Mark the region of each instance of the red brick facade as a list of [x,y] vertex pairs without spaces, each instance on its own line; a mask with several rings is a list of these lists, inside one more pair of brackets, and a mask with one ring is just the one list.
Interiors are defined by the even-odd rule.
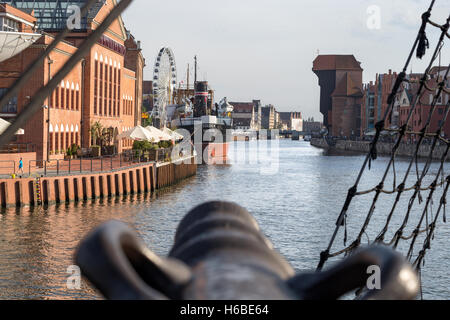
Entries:
[[313,61],[313,72],[318,76],[321,89],[320,111],[324,116],[324,124],[328,129],[330,134],[334,136],[348,136],[359,135],[361,128],[361,108],[363,95],[362,76],[363,69],[353,55],[320,55]]
[[[144,62],[140,48],[136,47],[134,38],[127,32],[120,17],[114,22],[82,62],[77,65],[55,90],[42,110],[34,115],[32,119],[25,127],[25,135],[18,137],[18,142],[36,144],[37,159],[47,159],[47,148],[50,148],[50,159],[61,158],[69,147],[74,144],[83,147],[88,147],[95,143],[91,136],[91,127],[96,121],[100,122],[103,128],[110,130],[113,136],[112,142],[116,147],[117,152],[131,148],[132,141],[118,141],[116,136],[140,123],[142,99],[142,78]],[[113,7],[115,1],[107,1],[90,23],[86,33],[77,32],[69,35],[50,55],[51,63],[47,60],[33,76],[28,85],[21,90],[17,98],[17,114],[26,106],[30,98],[56,74],[68,59],[76,52],[77,48],[102,21]],[[0,64],[0,88],[8,88],[45,49],[54,39],[52,34],[44,34],[37,42],[18,55]],[[16,113],[0,115],[6,119],[15,117]],[[50,106],[50,122],[48,119],[46,106]],[[128,53],[128,45],[133,53]]]
[[[364,95],[365,95],[364,102],[361,113],[363,114],[363,133],[373,130],[375,123],[382,120],[389,107],[387,101],[397,78],[397,73],[390,71],[386,74],[377,75],[375,84],[372,82],[365,86]],[[417,94],[419,86],[419,80],[424,76],[420,74],[409,74],[407,77],[411,83],[403,83],[396,97],[393,111],[388,118],[386,122],[386,127],[400,127],[406,124],[410,112],[417,98]],[[431,70],[431,76],[427,83],[428,88],[436,88],[434,92],[426,89],[419,99],[408,125],[408,131],[420,132],[427,122],[431,110],[432,100],[437,91],[437,84],[442,81],[445,68],[440,70],[436,67]],[[446,103],[450,100],[450,96],[447,92],[443,92],[436,106],[436,111],[432,114],[430,126],[427,132],[436,133],[444,116]],[[447,120],[444,125],[444,134],[450,138],[450,121]],[[445,87],[450,88],[450,84],[448,81]]]

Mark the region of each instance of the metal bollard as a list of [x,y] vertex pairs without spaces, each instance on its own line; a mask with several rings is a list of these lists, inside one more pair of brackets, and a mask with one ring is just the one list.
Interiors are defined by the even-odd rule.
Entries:
[[210,202],[193,209],[181,222],[176,233],[174,245],[167,258],[162,258],[150,251],[131,229],[122,223],[114,221],[105,224],[89,235],[78,248],[75,259],[82,272],[100,291],[107,299],[163,299],[186,300],[297,300],[336,299],[351,291],[365,287],[371,275],[367,271],[369,267],[376,265],[380,268],[381,290],[363,291],[361,299],[413,299],[417,296],[419,287],[417,274],[401,255],[386,247],[371,247],[357,252],[331,269],[323,272],[296,275],[290,264],[275,250],[269,240],[262,234],[257,223],[250,213],[236,204],[224,202]]

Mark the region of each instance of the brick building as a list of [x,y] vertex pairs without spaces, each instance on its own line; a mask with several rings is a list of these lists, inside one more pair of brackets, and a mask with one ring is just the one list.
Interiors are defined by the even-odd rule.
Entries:
[[143,105],[147,113],[153,110],[153,100],[154,102],[153,95],[153,81],[144,81],[143,84]]
[[353,55],[320,55],[313,61],[313,72],[318,76],[321,89],[320,106],[320,110],[324,117],[324,124],[328,129],[330,134],[334,136],[346,136],[359,135],[361,128],[361,107],[363,100],[362,69],[359,63]]
[[233,121],[233,126],[235,129],[250,130],[261,130],[261,102],[258,100],[254,100],[251,102],[229,102],[234,108],[232,115]]
[[303,120],[301,112],[279,112],[280,121],[281,125],[281,129],[284,130],[303,131]]
[[[363,123],[362,131],[365,134],[374,130],[374,124],[383,119],[388,107],[387,102],[389,96],[395,83],[398,74],[390,70],[387,74],[377,75],[375,83],[371,82],[364,86],[364,103],[362,107]],[[412,73],[407,76],[411,83],[404,82],[401,86],[394,102],[393,110],[386,122],[386,127],[399,127],[405,125],[412,107],[417,98],[417,94],[419,86],[418,81],[424,76],[421,74],[414,74]],[[433,97],[436,92],[425,90],[419,100],[408,125],[409,130],[416,132],[420,132],[427,120],[430,113]],[[436,132],[443,118],[446,103],[448,103],[450,96],[448,93],[444,92],[438,101],[436,109],[431,118],[431,124],[428,132]],[[442,81],[446,68],[433,67],[430,73],[430,77],[427,81],[428,88],[435,88],[438,82]],[[444,128],[444,132],[447,137],[450,137],[450,121],[446,121]],[[447,88],[450,88],[450,81],[447,81]]]
[[[118,141],[116,136],[140,123],[142,103],[142,82],[144,61],[139,44],[125,28],[122,18],[118,18],[92,48],[87,56],[66,77],[47,100],[41,111],[35,114],[25,127],[25,135],[17,137],[19,143],[28,143],[36,146],[37,159],[47,159],[47,150],[50,154],[50,160],[63,157],[65,150],[74,144],[84,147],[88,147],[96,143],[91,134],[91,127],[98,121],[110,138],[110,144],[114,145],[117,153],[132,147],[132,141]],[[65,26],[68,14],[67,7],[71,5],[83,5],[82,1],[4,1],[36,18],[37,29],[44,33],[40,39],[18,55],[0,64],[0,90],[6,90],[46,48],[54,39],[55,35]],[[15,99],[16,103],[15,108],[10,108],[6,118],[13,118],[19,113],[38,90],[47,83],[74,53],[81,44],[99,25],[117,2],[113,1],[99,1],[82,20],[81,29],[76,29],[52,51],[48,59],[35,73],[27,86],[23,88]]]
[[261,125],[262,129],[270,130],[275,128],[275,115],[276,111],[274,106],[273,105],[269,105],[262,108],[262,121]]

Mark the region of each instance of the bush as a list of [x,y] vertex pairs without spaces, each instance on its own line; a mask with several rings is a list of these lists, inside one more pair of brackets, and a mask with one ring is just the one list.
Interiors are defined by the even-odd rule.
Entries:
[[78,151],[80,148],[78,145],[74,144],[72,144],[71,149],[72,155],[76,155]]
[[158,146],[161,148],[169,148],[173,146],[173,141],[169,140],[170,141],[163,141],[159,142]]
[[157,149],[157,146],[148,141],[134,141],[133,144],[133,150],[148,151]]

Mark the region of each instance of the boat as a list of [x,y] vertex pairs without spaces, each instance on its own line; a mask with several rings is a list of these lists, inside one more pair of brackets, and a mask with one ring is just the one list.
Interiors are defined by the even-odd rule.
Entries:
[[[232,139],[231,135],[233,106],[228,103],[227,98],[223,98],[219,103],[214,103],[214,91],[209,85],[207,81],[197,81],[197,71],[195,71],[194,89],[189,86],[189,76],[187,79],[187,84],[183,87],[179,86],[174,92],[174,111],[170,119],[171,128],[184,129],[188,131],[191,135],[192,144],[194,145],[197,156],[197,163],[210,164],[225,164],[228,156],[229,144]],[[197,58],[195,56],[195,70],[197,70]],[[189,69],[187,74],[189,75]]]
[[200,81],[195,83],[194,100],[193,104],[189,103],[190,99],[184,99],[185,104],[179,105],[175,114],[178,116],[171,120],[171,127],[173,128],[189,130],[198,159],[198,163],[211,164],[222,164],[226,163],[231,138],[230,131],[232,127],[232,119],[231,115],[233,108],[228,102],[226,98],[222,99],[219,104],[214,104],[213,97],[213,91],[210,89],[207,81]]

